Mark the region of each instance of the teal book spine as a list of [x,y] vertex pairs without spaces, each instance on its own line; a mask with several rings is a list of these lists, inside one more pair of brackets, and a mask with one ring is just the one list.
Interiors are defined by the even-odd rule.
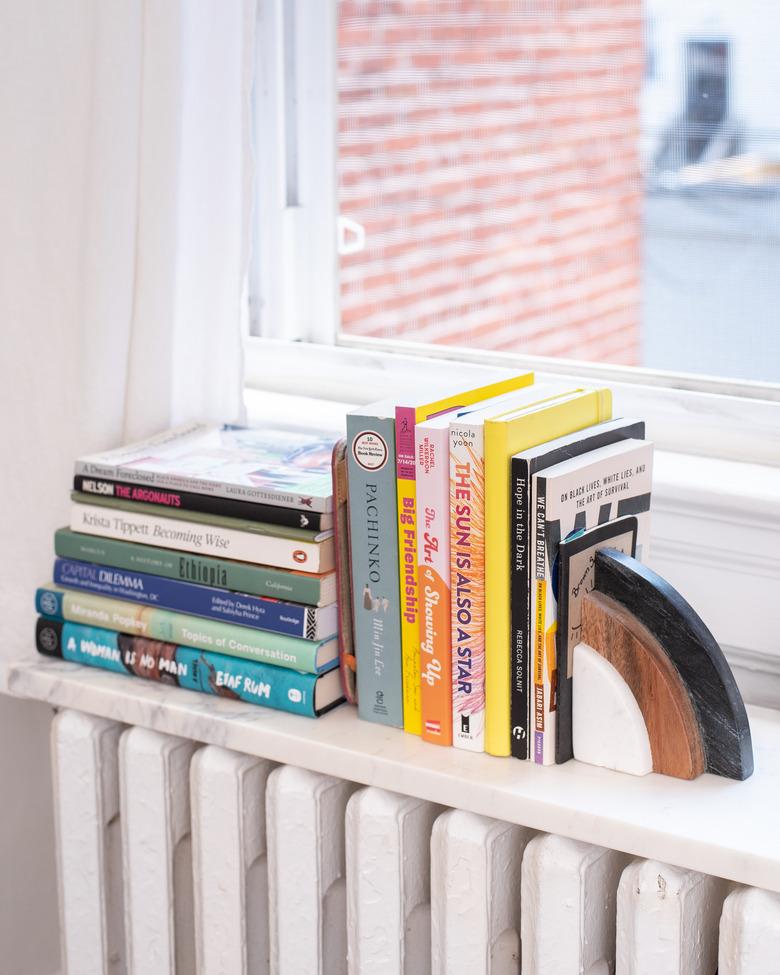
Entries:
[[394,407],[389,407],[386,416],[373,415],[369,412],[349,414],[347,418],[349,510],[358,706],[359,716],[370,721],[403,728],[403,704],[396,482],[395,417]]
[[301,573],[164,549],[132,542],[111,539],[75,532],[63,527],[55,532],[55,551],[57,556],[129,571],[140,571],[173,579],[234,591],[277,598],[310,605],[323,605],[335,601],[335,582],[333,573],[323,576]]
[[80,592],[60,590],[54,587],[40,587],[36,593],[36,610],[40,615],[107,629],[232,656],[261,661],[296,670],[312,673],[326,671],[337,659],[337,640],[316,642],[213,620],[195,617],[149,606]]
[[36,626],[36,642],[38,651],[46,656],[59,657],[72,662],[257,705],[314,718],[344,700],[338,692],[318,696],[318,685],[323,678],[316,675],[299,673],[259,662],[249,661],[80,624],[40,617]]

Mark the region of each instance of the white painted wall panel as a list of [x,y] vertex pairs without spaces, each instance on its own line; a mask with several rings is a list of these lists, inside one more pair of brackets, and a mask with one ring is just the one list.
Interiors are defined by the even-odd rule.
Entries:
[[53,720],[51,738],[60,904],[60,922],[64,975],[125,975],[122,891],[121,847],[119,828],[119,792],[117,750],[122,726],[111,721],[74,711],[62,711]]
[[166,735],[135,726],[123,734],[119,744],[119,760],[127,967],[128,975],[194,975],[195,968],[189,782],[190,761],[197,746],[190,740]]
[[731,893],[726,899],[721,917],[718,969],[718,975],[769,975],[780,970],[780,895],[755,888],[739,888]]
[[520,975],[521,895],[521,866],[524,849],[534,833],[527,829],[458,810],[450,810],[437,819],[432,832],[431,858],[432,972],[436,975]]
[[285,765],[269,775],[266,797],[267,812],[270,912],[271,972],[275,975],[347,975],[346,897],[344,819],[347,802],[355,787],[353,783]]
[[622,853],[552,835],[540,835],[529,841],[523,857],[521,897],[522,975],[552,975],[559,972],[568,975],[613,975],[615,968],[616,896],[620,877],[630,858]]
[[727,881],[654,861],[635,861],[623,871],[618,890],[617,933],[617,975],[714,975],[718,960],[718,927],[723,902],[728,890]]
[[272,763],[214,746],[207,746],[194,755],[191,771],[193,858],[195,889],[196,943],[199,975],[268,975],[270,954],[269,936],[265,794],[268,777],[273,768]]
[[347,805],[345,830],[346,836],[348,951],[348,975],[428,975],[430,971],[430,843],[432,826],[441,808],[433,804],[376,788],[366,788],[355,793]]

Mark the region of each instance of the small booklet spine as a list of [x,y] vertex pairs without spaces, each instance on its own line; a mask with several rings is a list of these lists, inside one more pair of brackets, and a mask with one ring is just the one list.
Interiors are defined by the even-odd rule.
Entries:
[[[209,618],[311,640],[318,639],[319,611],[315,608],[280,602],[264,597],[235,593],[139,572],[118,570],[107,567],[72,560],[56,559],[54,566],[54,582],[66,588],[77,589],[116,599],[124,599],[176,612]],[[323,638],[333,634],[323,633]],[[334,631],[336,621],[333,613]]]
[[318,512],[248,501],[237,498],[227,498],[187,491],[160,488],[132,482],[79,475],[74,477],[74,491],[98,497],[108,497],[126,501],[154,504],[160,507],[161,513],[168,509],[198,512],[287,527],[300,528],[316,531],[329,529],[330,525],[329,517]]
[[196,583],[225,590],[247,593],[314,605],[323,603],[322,577],[215,558],[168,550],[151,546],[74,532],[69,529],[60,529],[55,534],[55,552],[57,556],[127,570],[136,570],[162,577]]
[[546,479],[542,476],[536,476],[534,480],[533,518],[534,524],[534,537],[532,603],[533,683],[533,696],[531,706],[533,717],[533,745],[532,760],[537,764],[544,764],[545,754],[545,738],[549,730],[545,725],[545,635],[547,583],[546,574]]
[[72,662],[194,690],[213,695],[315,718],[314,696],[317,680],[316,676],[283,669],[262,663],[242,660],[219,654],[84,625],[39,617],[36,627],[36,643],[38,652],[47,656],[57,656]]

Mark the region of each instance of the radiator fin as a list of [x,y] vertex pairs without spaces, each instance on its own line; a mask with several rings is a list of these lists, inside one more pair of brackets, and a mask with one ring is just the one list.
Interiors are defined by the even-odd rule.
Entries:
[[63,967],[65,972],[82,975],[125,975],[124,923],[119,812],[120,808],[117,749],[122,726],[112,721],[65,709],[52,722],[51,738]]
[[268,921],[268,900],[265,792],[268,777],[274,766],[268,761],[243,755],[214,746],[206,746],[193,758],[191,774],[193,837],[193,865],[195,880],[196,943],[199,975],[268,975],[270,952]]

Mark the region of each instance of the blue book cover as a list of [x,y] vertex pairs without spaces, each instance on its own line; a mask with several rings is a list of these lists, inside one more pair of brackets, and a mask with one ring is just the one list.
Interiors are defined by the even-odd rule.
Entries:
[[63,587],[136,602],[164,609],[311,640],[326,640],[337,632],[336,604],[320,608],[304,606],[259,596],[233,592],[150,574],[62,558],[57,558],[54,564],[54,582]]
[[78,663],[232,699],[314,718],[341,702],[343,695],[337,666],[320,675],[302,673],[279,667],[94,627],[39,617],[36,628],[36,645],[40,653]]

